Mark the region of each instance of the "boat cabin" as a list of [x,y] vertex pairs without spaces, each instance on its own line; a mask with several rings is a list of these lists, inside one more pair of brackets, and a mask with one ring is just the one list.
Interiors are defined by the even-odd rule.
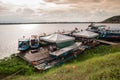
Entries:
[[92,46],[89,44],[93,43],[93,46],[95,44],[95,40],[94,39],[100,36],[96,33],[88,31],[83,31],[78,33],[73,33],[73,35],[76,39],[77,41],[81,41],[83,45],[85,45]]
[[100,34],[100,37],[98,38],[105,39],[109,39],[116,40],[114,39],[120,40],[120,30],[118,29],[119,30],[115,29],[107,29],[105,30],[101,30],[99,34]]
[[30,46],[32,49],[36,49],[39,48],[39,40],[36,35],[32,35],[30,39]]
[[90,24],[86,30],[88,31],[97,32],[98,34],[99,30],[106,28],[105,27],[107,26],[105,25],[97,25],[97,26],[92,23],[93,24]]
[[106,30],[107,33],[113,33],[120,34],[120,30]]
[[21,38],[23,39],[19,39],[18,42],[18,50],[21,51],[25,51],[29,49],[29,39]]

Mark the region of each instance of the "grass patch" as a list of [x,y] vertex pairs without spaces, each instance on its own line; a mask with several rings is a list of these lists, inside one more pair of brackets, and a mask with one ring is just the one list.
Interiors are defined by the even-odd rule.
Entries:
[[[3,75],[7,76],[16,72],[21,69],[23,69],[20,73],[13,77],[8,79],[9,80],[15,79],[20,80],[70,80],[68,79],[73,80],[108,80],[106,79],[110,80],[110,76],[108,75],[114,75],[119,74],[120,69],[119,71],[120,64],[116,65],[116,64],[116,63],[120,62],[120,57],[119,59],[120,54],[119,54],[115,52],[120,52],[120,46],[111,46],[101,45],[92,49],[87,50],[81,54],[75,59],[71,60],[67,62],[61,66],[52,68],[52,69],[45,71],[42,73],[35,73],[33,68],[27,63],[25,61],[18,57],[12,56],[11,58],[7,58],[0,61],[0,74]],[[115,57],[110,57],[111,59],[109,60],[109,56],[105,56],[107,55],[113,56],[115,55],[119,55],[116,58],[119,58],[116,60]],[[117,80],[119,76],[114,76],[113,79]],[[104,77],[105,73],[107,75]],[[115,65],[114,67],[114,62],[115,64]],[[104,56],[106,57],[101,57]],[[94,77],[97,76],[99,77]],[[107,61],[108,59],[109,61]],[[113,67],[111,67],[112,65]],[[99,59],[101,60],[98,60]],[[108,66],[109,65],[111,66]],[[103,67],[100,67],[101,66]]]
[[32,74],[33,72],[33,68],[26,62],[18,57],[17,57],[13,55],[9,58],[6,58],[2,60],[0,60],[0,74],[3,75],[9,75],[14,73],[20,70],[22,71],[20,72],[19,73],[19,74],[24,75]]
[[120,46],[109,46],[105,45],[102,45],[95,47],[91,49],[89,49],[80,54],[77,58],[69,61],[66,63],[70,63],[68,64],[73,63],[74,64],[76,62],[82,62],[89,59],[96,57],[100,57],[108,54],[112,54],[116,52],[120,52]]
[[29,76],[20,76],[20,75],[12,77],[13,78],[6,79],[9,80],[120,80],[120,52],[112,54],[110,54],[100,57],[95,58],[95,57],[91,59],[75,64],[71,64],[63,65],[60,67],[53,70],[55,71],[50,71],[43,75],[37,74]]

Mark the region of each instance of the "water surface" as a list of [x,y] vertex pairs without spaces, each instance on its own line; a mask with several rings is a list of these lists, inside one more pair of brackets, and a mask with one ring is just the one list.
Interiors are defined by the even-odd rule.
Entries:
[[[11,55],[12,54],[18,52],[17,49],[17,43],[18,39],[22,37],[23,36],[29,37],[31,35],[36,34],[34,35],[39,35],[45,32],[46,33],[51,33],[55,32],[59,30],[61,31],[66,30],[66,31],[73,30],[76,26],[79,29],[86,29],[89,24],[21,24],[19,25],[0,25],[0,59]],[[104,24],[113,28],[119,28],[120,30],[120,24]]]

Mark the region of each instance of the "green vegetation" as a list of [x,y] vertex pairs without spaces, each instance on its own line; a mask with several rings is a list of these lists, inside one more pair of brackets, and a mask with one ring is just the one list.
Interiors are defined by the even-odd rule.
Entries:
[[120,15],[116,16],[114,16],[103,21],[103,23],[120,23]]
[[[55,67],[49,70],[45,71],[42,73],[37,73],[33,72],[33,68],[25,62],[19,58],[17,57],[13,57],[10,59],[1,61],[0,64],[0,73],[3,74],[10,74],[15,72],[20,69],[24,69],[20,73],[14,76],[8,78],[7,80],[41,80],[119,80],[120,78],[120,46],[108,46],[102,45],[93,49],[87,50],[81,54],[75,59],[71,60],[72,61],[67,62],[61,66],[59,67]],[[13,62],[15,63],[12,63]],[[9,67],[10,66],[12,67]],[[23,75],[24,74],[26,75]]]
[[32,72],[33,72],[33,68],[29,66],[31,65],[27,64],[27,62],[26,62],[18,57],[17,57],[13,55],[9,58],[6,58],[0,61],[0,74],[3,75],[9,75],[14,73],[20,70],[22,70],[18,73],[20,74],[24,74],[22,75],[29,74]]

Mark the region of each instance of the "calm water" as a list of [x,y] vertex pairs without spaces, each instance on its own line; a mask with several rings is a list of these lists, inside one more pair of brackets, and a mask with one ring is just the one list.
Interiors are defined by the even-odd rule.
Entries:
[[[59,30],[62,31],[64,30],[62,29],[67,30],[72,30],[76,27],[79,29],[86,29],[89,24],[24,24],[20,25],[0,25],[0,59],[11,55],[12,54],[18,52],[17,49],[17,44],[18,38],[21,38],[23,36],[29,37],[31,35],[36,34],[34,35],[39,35],[43,33],[43,32],[48,33],[52,33]],[[111,27],[118,28],[120,29],[120,24],[104,24]]]

